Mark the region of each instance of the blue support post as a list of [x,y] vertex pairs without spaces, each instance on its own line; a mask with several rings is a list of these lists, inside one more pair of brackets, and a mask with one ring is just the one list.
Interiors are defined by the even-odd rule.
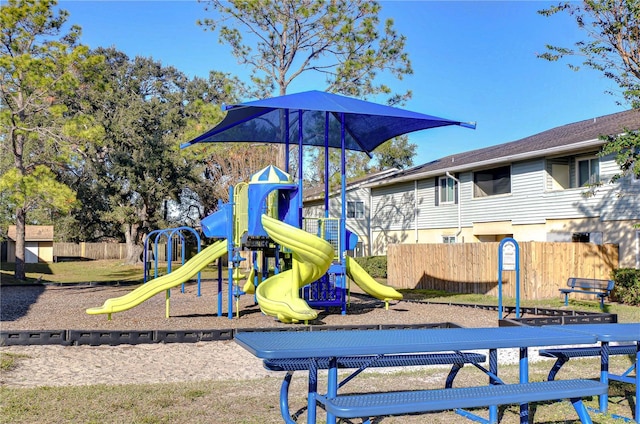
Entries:
[[233,186],[229,186],[229,202],[226,206],[225,204],[227,216],[227,231],[228,265],[228,319],[233,319],[233,266],[234,234],[233,227],[234,229],[233,212],[235,205],[234,193]]
[[222,273],[222,257],[218,258],[218,270],[217,275],[218,273],[217,280],[218,278],[217,284],[218,282],[217,289],[218,289],[217,296],[217,314],[219,317],[222,316],[222,282],[223,278]]
[[341,314],[346,316],[346,303],[345,299],[346,283],[346,197],[346,153],[345,130],[345,113],[340,113],[341,127],[341,210],[340,229],[339,250],[339,254],[341,269],[341,274],[336,276],[336,285],[340,288]]
[[285,170],[288,174],[290,172],[290,168],[289,164],[290,160],[289,155],[290,157],[289,146],[290,142],[289,129],[289,109],[284,109],[284,111],[285,117],[284,115],[285,123]]
[[325,129],[324,140],[325,144],[324,148],[325,156],[324,160],[325,172],[325,178],[324,184],[325,196],[324,200],[325,212],[325,218],[329,218],[329,164],[330,166],[329,157],[329,112],[325,112]]
[[[303,128],[302,117],[303,111],[299,109],[298,114],[299,114],[298,121],[298,142],[299,146],[298,151],[298,187],[299,193],[298,198],[302,200],[303,196],[303,159],[304,155],[303,144]],[[297,227],[302,229],[302,201],[300,200],[295,206],[298,210],[298,220]]]

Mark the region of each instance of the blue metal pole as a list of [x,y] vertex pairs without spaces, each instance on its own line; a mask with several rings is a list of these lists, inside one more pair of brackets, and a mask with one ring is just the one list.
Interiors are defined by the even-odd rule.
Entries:
[[285,122],[285,163],[286,161],[285,168],[286,172],[289,173],[290,171],[290,163],[289,165],[290,160],[289,155],[290,157],[289,146],[290,142],[289,137],[290,137],[289,132],[289,109],[284,109],[285,117],[284,116]]
[[[519,374],[519,383],[524,384],[529,382],[528,371],[528,347],[520,347]],[[529,407],[528,403],[524,403],[520,405],[520,424],[528,424],[529,420]]]
[[[492,375],[498,377],[498,360],[497,349],[489,349],[489,368]],[[498,409],[496,405],[490,405],[489,408],[489,423],[498,423]],[[497,381],[490,377],[489,384],[498,384]]]
[[502,275],[503,271],[502,256],[502,243],[499,248],[499,253],[498,276],[498,320],[501,320],[503,316],[502,293]]
[[[179,232],[181,239],[181,266],[184,266],[186,257],[185,255],[186,241],[185,237],[184,236],[181,231]],[[185,284],[184,281],[181,285],[181,293],[185,293]]]
[[520,270],[519,259],[520,261],[519,254],[519,247],[518,243],[514,240],[516,251],[516,288],[516,317],[518,320],[521,316],[520,311]]
[[156,237],[154,243],[154,254],[155,258],[154,263],[154,278],[158,278],[158,240],[165,234],[166,230],[160,230],[159,234]]
[[218,258],[218,273],[217,271],[218,277],[218,284],[217,289],[218,287],[217,298],[217,314],[219,317],[222,316],[222,278],[223,280],[222,271],[222,257]]
[[[179,227],[170,230],[173,230],[169,233],[168,240],[169,249],[168,252],[168,273],[171,273],[172,251],[172,240],[176,234],[180,236],[181,244],[181,264],[184,265],[185,261],[185,249],[186,243],[185,238],[183,232],[182,234],[183,227]],[[185,291],[185,285],[184,281],[181,285],[181,292],[184,293]]]
[[172,253],[173,255],[172,242],[173,234],[171,233],[167,238],[167,272],[168,274],[172,272]]
[[[298,112],[298,142],[299,146],[298,151],[298,187],[299,193],[298,198],[301,199],[303,198],[303,118],[303,111],[300,109]],[[300,200],[296,206],[298,209],[298,228],[302,228],[302,204]]]
[[234,250],[233,230],[234,224],[233,217],[234,201],[235,203],[233,186],[229,186],[229,203],[224,207],[227,207],[227,235],[228,257],[228,319],[233,319],[233,265],[233,248]]
[[148,257],[148,242],[150,234],[148,234],[145,238],[144,242],[143,261],[143,283],[146,283],[147,281],[148,265],[147,261]]
[[325,198],[324,200],[325,204],[325,218],[329,217],[329,168],[330,163],[329,158],[329,112],[325,112],[325,129],[324,140],[325,144],[324,148],[325,156],[325,171],[324,175],[325,181],[324,180]]
[[[152,235],[159,233],[164,230],[152,230],[147,236],[145,240],[145,251],[143,257],[145,262],[144,265],[144,270],[145,270],[143,282],[146,283],[148,278],[148,274],[150,273],[149,264],[147,263],[148,259],[148,247],[149,241]],[[157,240],[159,236],[157,234],[154,242],[155,250],[155,258],[157,258]],[[155,262],[156,270],[154,278],[157,277],[157,261],[153,261]]]
[[341,269],[341,275],[336,277],[339,282],[341,297],[341,311],[342,315],[346,315],[346,299],[345,295],[346,287],[346,278],[345,274],[346,270],[346,152],[345,129],[345,113],[340,113],[341,129],[341,208],[340,231],[339,250]]
[[[201,295],[201,272],[198,272],[197,277],[197,296],[200,297]],[[197,241],[197,253],[200,253],[201,249],[201,241],[200,237],[198,233],[194,231]]]

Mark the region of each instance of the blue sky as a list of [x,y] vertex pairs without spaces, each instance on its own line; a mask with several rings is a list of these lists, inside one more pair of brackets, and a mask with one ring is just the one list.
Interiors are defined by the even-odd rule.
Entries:
[[[570,71],[564,63],[551,63],[537,58],[535,54],[544,52],[546,43],[570,47],[584,36],[568,16],[560,15],[546,18],[535,12],[556,2],[522,1],[388,1],[381,1],[383,19],[393,18],[397,31],[407,37],[407,49],[415,73],[400,81],[386,77],[385,82],[397,91],[412,90],[413,98],[404,108],[450,119],[477,122],[477,130],[448,127],[412,133],[409,139],[418,145],[418,154],[414,160],[416,165],[452,154],[516,140],[554,127],[627,109],[629,105],[617,105],[622,98],[606,94],[605,90],[616,91],[616,87],[599,73],[583,68],[578,72]],[[238,65],[227,46],[218,43],[217,34],[206,32],[194,22],[213,15],[204,11],[204,4],[192,0],[170,1],[108,1],[60,0],[58,6],[70,12],[69,23],[80,25],[83,31],[82,43],[94,48],[113,46],[129,55],[152,57],[166,65],[171,65],[191,76],[207,76],[210,70],[228,72],[248,81],[249,70]],[[322,78],[304,78],[289,88],[289,92],[326,89]]]

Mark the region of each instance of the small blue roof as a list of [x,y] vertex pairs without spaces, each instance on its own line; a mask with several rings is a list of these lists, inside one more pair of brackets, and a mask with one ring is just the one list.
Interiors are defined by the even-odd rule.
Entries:
[[270,165],[257,172],[251,177],[250,182],[253,183],[280,183],[284,182],[289,183],[293,181],[289,174],[272,165]]
[[299,116],[302,115],[302,136],[304,145],[325,146],[325,127],[328,123],[329,132],[328,147],[341,148],[341,117],[344,113],[345,145],[346,150],[363,151],[369,153],[382,143],[396,136],[420,130],[451,125],[455,125],[475,129],[475,123],[446,119],[321,91],[308,91],[228,106],[225,108],[228,112],[224,119],[212,129],[188,142],[183,144],[181,148],[202,142],[243,142],[266,143],[286,143],[285,130],[289,132],[289,142],[297,145],[299,138]]

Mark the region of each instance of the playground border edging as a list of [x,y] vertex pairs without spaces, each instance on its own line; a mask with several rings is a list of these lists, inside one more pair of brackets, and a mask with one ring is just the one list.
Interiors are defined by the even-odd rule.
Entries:
[[[499,320],[499,326],[508,326],[529,325],[533,326],[552,325],[581,324],[608,323],[618,323],[617,314],[567,310],[561,309],[542,308],[534,307],[521,307],[520,309],[522,314],[540,315],[536,317],[512,318],[504,318]],[[487,310],[498,311],[498,306],[494,305],[487,305],[467,304],[448,302],[433,302],[421,300],[406,300],[412,302],[457,306]],[[504,306],[503,311],[508,315],[515,314],[516,308],[511,306]]]
[[55,345],[71,346],[86,345],[92,346],[129,344],[130,345],[160,343],[194,343],[204,341],[217,341],[232,340],[237,332],[264,331],[315,331],[360,330],[378,330],[396,328],[416,329],[433,328],[453,328],[459,326],[449,322],[442,323],[383,325],[313,326],[295,327],[244,328],[230,329],[182,330],[44,330],[30,331],[26,330],[10,331],[0,331],[0,346]]
[[[441,323],[407,324],[377,324],[322,326],[314,325],[283,327],[220,329],[188,330],[34,330],[0,331],[0,346],[55,345],[71,346],[84,345],[96,346],[103,345],[117,346],[123,344],[133,345],[159,343],[194,343],[202,341],[217,341],[232,340],[237,332],[272,331],[313,331],[360,330],[451,328],[459,326],[450,322]],[[499,326],[584,324],[595,323],[618,323],[617,314],[552,309],[548,308],[521,308],[522,313],[544,316],[540,317],[510,318],[499,319]],[[493,305],[464,304],[449,302],[432,302],[421,300],[406,300],[411,302],[439,304],[497,311],[498,307]],[[503,307],[508,316],[515,313],[515,307]]]

